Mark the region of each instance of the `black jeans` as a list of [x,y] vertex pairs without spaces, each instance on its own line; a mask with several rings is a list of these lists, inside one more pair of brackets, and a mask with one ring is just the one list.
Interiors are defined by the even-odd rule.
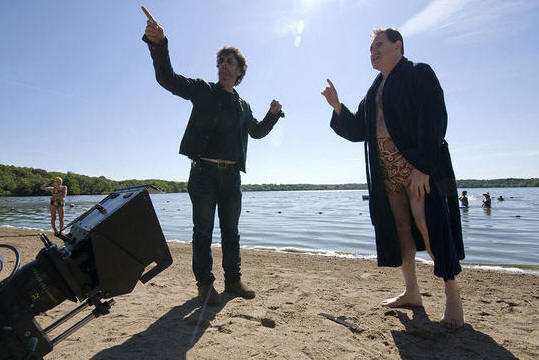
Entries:
[[223,257],[222,264],[225,276],[225,282],[233,282],[239,280],[241,276],[240,268],[241,264],[238,224],[241,211],[241,177],[239,171],[236,167],[217,168],[216,166],[194,161],[190,174],[188,185],[188,190],[192,204],[193,222],[193,233],[192,244],[193,252],[192,267],[198,286],[207,285],[215,280],[212,270],[213,262],[211,248],[213,230],[214,226],[215,210],[217,205],[221,234],[221,240]]

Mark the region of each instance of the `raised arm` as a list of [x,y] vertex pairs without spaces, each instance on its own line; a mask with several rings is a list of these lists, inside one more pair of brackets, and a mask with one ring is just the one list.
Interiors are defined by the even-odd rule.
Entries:
[[330,124],[331,128],[340,136],[350,141],[357,142],[366,140],[366,123],[364,106],[365,100],[360,103],[357,113],[353,114],[339,101],[338,94],[331,80],[327,79],[329,86],[324,89],[321,93],[326,99],[329,105],[334,109]]
[[141,6],[142,11],[143,11],[147,18],[147,24],[145,34],[149,41],[155,44],[159,44],[163,42],[165,37],[164,34],[164,30],[158,23],[148,10],[143,6]]
[[252,115],[251,109],[248,106],[248,114],[249,118],[247,123],[248,127],[247,129],[250,136],[256,139],[263,138],[271,131],[273,127],[277,122],[280,116],[280,112],[282,107],[280,103],[276,100],[272,100],[270,104],[270,108],[262,121],[258,122]]
[[329,86],[324,89],[321,93],[326,99],[330,106],[332,106],[336,114],[339,115],[341,111],[342,105],[339,100],[337,91],[336,90],[333,84],[330,79],[327,79]]
[[153,62],[157,82],[164,88],[174,94],[188,100],[194,100],[197,96],[200,87],[205,83],[201,80],[191,79],[175,73],[173,70],[170,60],[168,48],[168,39],[165,37],[163,28],[143,5],[142,10],[147,18],[147,23],[143,39],[148,45]]
[[68,188],[66,185],[63,185],[62,188],[62,193],[64,199],[67,196]]
[[45,183],[40,186],[40,189],[46,191],[52,192],[53,188],[52,186],[48,186],[51,182],[49,181]]

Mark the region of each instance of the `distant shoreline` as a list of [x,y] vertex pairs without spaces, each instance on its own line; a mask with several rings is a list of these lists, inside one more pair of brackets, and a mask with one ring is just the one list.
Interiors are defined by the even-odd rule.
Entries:
[[[63,180],[64,185],[68,186],[68,195],[98,195],[111,193],[116,189],[150,184],[158,188],[165,193],[178,193],[187,192],[187,182],[180,182],[157,179],[150,179],[138,180],[134,179],[117,181],[108,179],[102,176],[98,177],[91,177],[70,172],[65,173],[57,172],[49,172],[45,170],[0,164],[0,176],[3,180],[0,184],[0,196],[42,196],[50,194],[40,189],[41,184],[48,182],[53,177],[60,176]],[[347,184],[242,184],[242,191],[299,191],[322,190],[367,190],[367,184],[361,183],[351,183]],[[466,179],[456,181],[458,188],[496,188],[519,187],[539,187],[539,178],[506,178],[488,180]]]

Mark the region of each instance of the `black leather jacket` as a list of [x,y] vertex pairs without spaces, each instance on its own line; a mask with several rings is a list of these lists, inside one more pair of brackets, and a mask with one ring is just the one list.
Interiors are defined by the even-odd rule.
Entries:
[[[168,49],[168,39],[164,39],[163,43],[153,44],[144,35],[142,40],[147,43],[152,57],[157,81],[160,85],[172,93],[192,102],[193,108],[183,137],[181,141],[179,152],[194,160],[199,159],[206,149],[210,135],[216,126],[217,114],[222,108],[222,101],[219,95],[223,86],[219,83],[207,82],[201,79],[193,79],[174,73],[170,61]],[[245,171],[248,138],[248,134],[254,138],[262,138],[270,132],[280,116],[268,112],[262,121],[258,122],[253,116],[249,104],[239,96],[237,92],[234,90],[240,121],[240,134],[242,150],[242,158],[239,164],[239,170]]]

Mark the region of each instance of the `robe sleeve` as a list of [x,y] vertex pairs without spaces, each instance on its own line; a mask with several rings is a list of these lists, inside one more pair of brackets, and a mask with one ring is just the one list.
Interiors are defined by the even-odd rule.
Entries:
[[330,124],[331,128],[340,136],[350,141],[355,142],[366,141],[366,127],[365,104],[365,99],[363,99],[359,105],[357,113],[354,114],[342,103],[341,111],[338,116],[334,110],[333,112]]
[[428,64],[416,64],[414,75],[418,122],[417,135],[417,146],[406,151],[404,155],[417,169],[426,174],[430,175],[438,169],[440,161],[440,152],[443,139],[444,140],[447,124],[447,116],[443,92],[439,82],[434,72]]

